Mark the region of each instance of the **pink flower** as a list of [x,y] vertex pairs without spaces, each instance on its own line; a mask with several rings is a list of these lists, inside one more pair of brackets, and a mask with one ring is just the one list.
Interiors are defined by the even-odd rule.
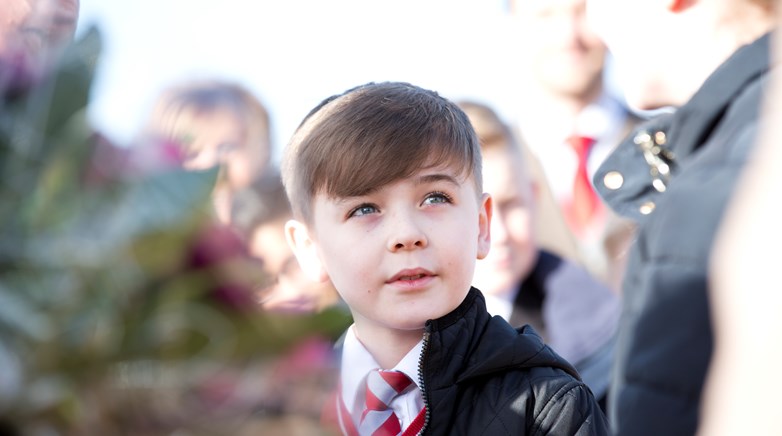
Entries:
[[84,173],[84,181],[89,186],[98,186],[115,181],[131,179],[138,179],[162,171],[182,169],[182,164],[184,157],[180,147],[176,144],[169,142],[158,142],[152,141],[126,147],[118,146],[99,133],[95,133],[91,141],[93,148],[91,160]]

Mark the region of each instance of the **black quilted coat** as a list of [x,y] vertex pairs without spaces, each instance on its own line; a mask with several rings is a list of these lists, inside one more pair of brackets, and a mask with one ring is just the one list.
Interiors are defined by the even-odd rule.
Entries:
[[542,342],[539,336],[529,326],[516,330],[500,317],[492,317],[487,313],[483,296],[473,287],[464,302],[454,311],[440,319],[427,321],[419,372],[428,413],[423,435],[608,435],[606,420],[588,387],[581,382],[575,369]]
[[[709,301],[708,265],[714,238],[737,180],[754,145],[759,126],[762,99],[770,77],[769,34],[736,52],[711,75],[691,100],[672,115],[659,119],[618,147],[602,165],[594,180],[606,202],[619,213],[639,220],[638,237],[630,253],[623,288],[623,302],[609,410],[612,429],[617,435],[691,435],[696,433],[701,395],[713,348]],[[623,174],[624,183],[608,183],[619,180],[618,173]]]

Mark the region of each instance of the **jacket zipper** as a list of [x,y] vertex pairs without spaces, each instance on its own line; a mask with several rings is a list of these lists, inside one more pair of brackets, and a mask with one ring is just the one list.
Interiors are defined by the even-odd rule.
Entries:
[[430,417],[430,409],[428,403],[427,390],[424,382],[423,367],[424,358],[427,351],[430,334],[428,330],[424,332],[422,343],[422,349],[419,357],[418,368],[419,385],[421,390],[423,403],[425,408],[425,418],[424,423],[418,435],[423,435],[427,427]]

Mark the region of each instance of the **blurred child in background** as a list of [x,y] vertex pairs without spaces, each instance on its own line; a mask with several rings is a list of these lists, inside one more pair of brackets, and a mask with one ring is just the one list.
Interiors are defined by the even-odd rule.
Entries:
[[270,159],[270,121],[268,111],[258,98],[240,84],[216,80],[181,83],[171,87],[160,94],[153,109],[144,133],[149,140],[164,141],[176,145],[181,153],[181,160],[186,169],[202,170],[221,165],[221,171],[214,193],[215,210],[219,219],[224,222],[230,222],[231,199],[233,192],[247,187],[267,169]]
[[279,173],[275,170],[268,170],[248,188],[237,191],[233,199],[231,218],[232,224],[246,240],[251,254],[262,260],[264,270],[271,281],[260,291],[258,297],[263,308],[271,311],[301,313],[318,312],[337,303],[340,298],[330,282],[321,283],[310,280],[301,270],[285,238],[284,225],[293,215]]
[[492,195],[494,212],[491,225],[491,249],[487,257],[477,262],[474,284],[485,293],[489,313],[503,317],[516,327],[529,323],[554,350],[574,365],[601,405],[605,404],[620,304],[618,295],[576,264],[538,246],[535,228],[536,209],[540,190],[539,181],[532,180],[521,150],[509,128],[490,107],[476,102],[465,101],[457,103],[468,116],[478,136],[483,157],[484,189]]

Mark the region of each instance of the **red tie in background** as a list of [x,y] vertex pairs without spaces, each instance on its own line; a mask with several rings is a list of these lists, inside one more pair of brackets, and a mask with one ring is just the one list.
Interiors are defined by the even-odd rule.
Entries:
[[567,141],[576,154],[578,159],[578,166],[574,181],[572,202],[566,213],[566,217],[572,229],[576,235],[581,235],[588,226],[600,206],[600,201],[592,186],[587,169],[587,161],[591,147],[595,144],[594,138],[573,135]]
[[401,431],[400,421],[389,405],[394,398],[407,391],[411,386],[416,387],[408,376],[401,372],[397,371],[373,370],[368,374],[366,382],[366,408],[362,415],[359,427],[359,435],[385,436],[398,435]]

